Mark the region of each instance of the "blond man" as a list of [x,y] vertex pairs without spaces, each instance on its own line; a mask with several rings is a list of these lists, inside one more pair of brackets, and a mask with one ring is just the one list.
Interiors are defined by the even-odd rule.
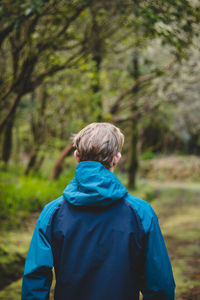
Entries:
[[143,295],[143,299],[173,300],[175,286],[170,262],[162,235],[159,226],[156,214],[148,203],[134,196],[130,195],[126,189],[113,172],[121,157],[121,151],[124,141],[124,137],[119,128],[109,123],[92,123],[83,129],[74,137],[75,157],[78,163],[73,180],[68,184],[61,197],[47,205],[43,210],[38,220],[33,236],[26,261],[23,279],[22,294],[22,300],[35,299],[48,299],[52,278],[52,268],[55,267],[56,281],[54,300],[138,300],[140,290]]

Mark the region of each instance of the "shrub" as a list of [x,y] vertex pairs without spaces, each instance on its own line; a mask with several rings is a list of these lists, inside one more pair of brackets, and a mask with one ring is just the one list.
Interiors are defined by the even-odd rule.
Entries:
[[57,198],[61,195],[63,190],[70,180],[72,179],[74,171],[69,169],[58,181],[51,181],[45,178],[29,175],[31,176],[26,176],[17,174],[12,172],[0,172],[0,220],[7,220],[19,212],[30,212],[41,211],[44,206],[49,202]]

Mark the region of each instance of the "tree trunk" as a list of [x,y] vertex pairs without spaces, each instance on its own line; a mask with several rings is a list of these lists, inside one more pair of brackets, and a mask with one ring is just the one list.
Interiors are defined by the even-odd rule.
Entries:
[[29,160],[28,164],[25,171],[25,175],[28,175],[31,170],[32,169],[33,169],[36,163],[37,155],[38,155],[39,147],[38,147],[34,149],[31,154]]
[[57,160],[50,177],[50,179],[58,179],[59,176],[62,170],[62,164],[65,158],[66,157],[70,155],[73,151],[73,145],[71,144],[67,146],[66,146],[64,150],[62,152],[60,156]]
[[8,112],[5,117],[0,124],[0,135],[4,129],[10,120],[12,123],[12,119],[13,119],[17,108],[19,104],[21,99],[21,95],[17,95],[15,99],[11,105],[10,106]]
[[132,129],[131,146],[130,159],[130,163],[128,171],[128,187],[133,189],[134,188],[135,188],[136,175],[138,167],[138,157],[137,152],[138,134],[137,124],[134,120],[134,122],[132,122]]
[[39,156],[39,159],[37,159],[33,169],[34,171],[35,172],[36,172],[40,169],[45,157],[43,154],[40,158]]
[[[132,130],[131,143],[130,160],[130,164],[128,170],[128,184],[129,188],[135,188],[135,183],[136,175],[138,167],[138,155],[137,151],[138,135],[137,122],[137,118],[132,120],[132,124],[131,126]],[[137,52],[134,54],[133,63],[133,77],[136,83],[139,77],[139,55]],[[134,96],[138,93],[139,89],[139,84],[136,84],[133,90],[133,94]],[[135,102],[134,102],[131,108],[132,113],[136,112],[138,108]]]
[[90,39],[90,45],[93,58],[93,60],[95,63],[95,80],[91,87],[93,91],[97,98],[96,99],[95,104],[97,107],[97,116],[96,118],[97,122],[101,122],[103,119],[103,113],[102,96],[97,93],[101,90],[100,83],[100,72],[102,60],[102,55],[103,49],[102,40],[100,36],[100,33],[101,29],[97,19],[96,11],[93,6],[92,8],[91,6],[92,26],[92,31]]
[[3,148],[2,157],[3,161],[7,164],[10,158],[12,150],[12,134],[14,122],[14,115],[13,118],[8,121],[5,131],[3,144]]
[[[95,94],[97,94],[100,90],[100,71],[101,61],[102,59],[100,54],[95,56],[93,58],[96,64],[96,80],[95,84],[92,85],[92,89]],[[101,122],[103,119],[103,112],[102,97],[99,95],[96,96],[98,97],[96,103],[98,111],[97,118],[97,122]]]
[[[30,156],[30,158],[27,167],[25,171],[25,175],[28,175],[31,170],[36,170],[39,168],[40,164],[39,163],[39,159],[37,162],[38,153],[41,147],[45,140],[45,115],[46,103],[47,95],[45,85],[41,91],[41,103],[38,115],[38,118],[34,118],[34,114],[32,111],[31,118],[31,126],[34,142],[33,150]],[[34,101],[37,96],[34,89],[32,93],[31,98],[31,102],[34,103]],[[40,161],[42,162],[44,158]]]

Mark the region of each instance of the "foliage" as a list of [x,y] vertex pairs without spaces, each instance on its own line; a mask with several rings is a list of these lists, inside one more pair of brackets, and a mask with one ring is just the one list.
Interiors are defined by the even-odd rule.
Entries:
[[156,154],[151,151],[147,151],[143,153],[142,154],[140,158],[142,160],[150,160],[156,157]]
[[[0,197],[0,215],[1,221],[5,220],[5,224],[7,222],[9,226],[16,226],[16,222],[19,224],[21,220],[25,216],[24,212],[32,212],[41,211],[44,206],[49,202],[57,198],[61,195],[63,190],[67,184],[73,177],[73,171],[69,170],[57,181],[50,182],[48,179],[36,176],[26,176],[18,174],[13,175],[13,172],[6,172],[1,171],[0,176],[1,177],[0,188],[1,192]],[[18,218],[15,219],[16,215]]]
[[[125,148],[127,149],[125,170],[129,170],[130,178],[136,171],[138,164],[137,160],[138,152],[149,151],[155,152],[163,151],[163,137],[165,132],[171,130],[171,118],[166,112],[170,107],[159,94],[161,83],[170,81],[168,71],[173,63],[178,70],[178,62],[185,57],[186,51],[193,41],[194,37],[198,32],[197,24],[199,19],[198,8],[195,2],[178,0],[174,1],[160,1],[154,2],[145,0],[138,2],[129,0],[123,1],[117,0],[107,1],[58,1],[28,0],[22,3],[18,1],[12,2],[2,1],[0,5],[1,24],[0,37],[1,48],[0,103],[2,119],[0,125],[1,159],[7,163],[11,157],[15,161],[26,161],[25,174],[38,171],[49,156],[56,162],[56,156],[70,141],[71,134],[76,132],[90,122],[106,120],[119,124],[124,130],[127,137]],[[189,148],[198,152],[198,132],[194,133]],[[180,107],[181,114],[187,119],[188,113]],[[176,98],[181,98],[179,93]],[[142,142],[138,143],[139,138]]]
[[[162,148],[157,151],[170,152],[177,150],[183,153],[194,154],[199,154],[199,119],[198,117],[200,113],[199,100],[199,53],[198,40],[194,38],[193,44],[187,51],[187,56],[182,60],[181,64],[174,64],[162,78],[154,78],[146,91],[146,98],[151,103],[160,103],[156,113],[148,118],[145,118],[150,121],[145,123],[142,129],[145,134],[144,128],[148,129],[152,127],[156,119],[157,129],[157,139],[160,143]],[[147,53],[150,60],[156,53],[158,62],[161,59],[162,55],[157,52],[156,47],[153,48],[149,46]],[[150,139],[145,139],[144,146],[147,141],[147,146]],[[151,145],[156,148],[156,142]],[[161,129],[165,132],[160,131],[161,137],[158,130]],[[143,139],[144,137],[141,131]]]

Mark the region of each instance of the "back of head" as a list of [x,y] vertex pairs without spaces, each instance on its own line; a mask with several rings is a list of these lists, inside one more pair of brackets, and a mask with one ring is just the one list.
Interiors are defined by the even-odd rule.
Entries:
[[73,140],[73,144],[78,153],[80,161],[98,161],[103,164],[106,168],[110,169],[113,158],[117,153],[121,151],[124,141],[124,136],[121,132],[119,128],[109,123],[105,123],[93,123],[89,125],[82,129],[79,133],[74,136]]

